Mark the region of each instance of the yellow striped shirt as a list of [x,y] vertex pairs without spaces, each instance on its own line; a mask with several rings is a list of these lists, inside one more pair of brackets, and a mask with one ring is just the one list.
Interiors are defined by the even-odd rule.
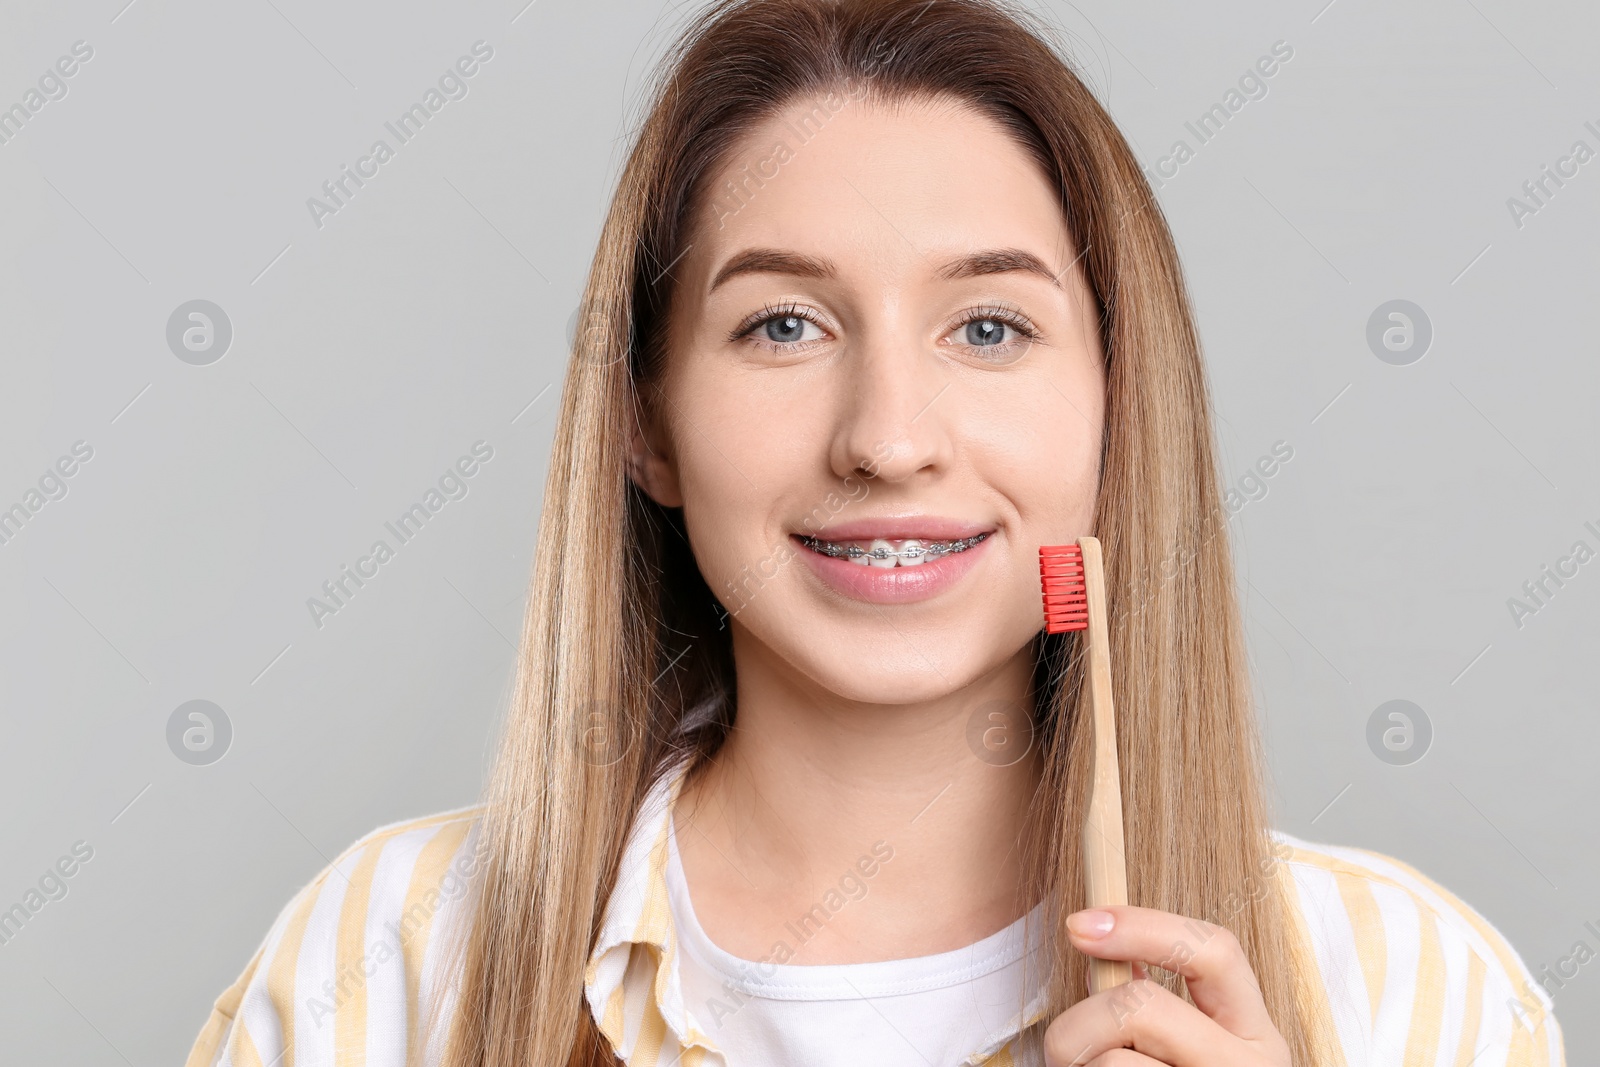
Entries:
[[[453,1004],[448,981],[439,972],[439,947],[462,934],[469,913],[463,902],[476,862],[481,808],[467,808],[379,828],[354,843],[287,903],[237,981],[218,998],[187,1059],[187,1067],[414,1067],[438,1062],[444,1025],[429,1038],[421,1032],[422,1011],[435,1005],[447,1027]],[[1316,1007],[1340,1046],[1329,1051],[1329,1067],[1565,1067],[1563,1045],[1549,997],[1504,938],[1480,915],[1416,870],[1375,852],[1313,844],[1279,834],[1278,880],[1287,890],[1300,936],[1311,946],[1324,995]],[[678,976],[677,945],[666,885],[668,815],[682,780],[682,764],[650,790],[634,824],[586,975],[586,997],[600,1029],[629,1067],[714,1067],[725,1057],[687,1010]],[[1042,1064],[1043,1011],[1037,996],[1002,1033],[963,1062],[988,1067]]]

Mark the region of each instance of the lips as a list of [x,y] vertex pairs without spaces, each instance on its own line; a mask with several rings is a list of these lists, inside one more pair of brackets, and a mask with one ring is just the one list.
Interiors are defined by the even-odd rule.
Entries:
[[908,603],[929,599],[949,589],[980,561],[994,533],[994,528],[954,519],[918,516],[891,519],[859,520],[828,528],[825,537],[808,534],[792,534],[809,569],[831,589],[852,599],[878,603]]

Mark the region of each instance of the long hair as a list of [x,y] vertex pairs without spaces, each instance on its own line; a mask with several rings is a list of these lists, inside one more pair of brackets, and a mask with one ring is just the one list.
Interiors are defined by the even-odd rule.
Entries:
[[[1131,902],[1220,923],[1239,939],[1297,1064],[1323,1063],[1309,986],[1310,963],[1273,876],[1260,763],[1199,346],[1173,241],[1130,147],[1042,25],[1004,0],[715,0],[696,17],[663,64],[604,225],[583,298],[553,447],[512,703],[483,805],[484,873],[475,888],[474,921],[462,938],[447,1067],[583,1066],[614,1062],[584,1002],[584,972],[630,825],[645,793],[675,758],[712,755],[732,724],[733,659],[717,601],[692,560],[679,512],[654,505],[626,477],[628,439],[663,361],[674,266],[712,197],[741,195],[707,185],[745,134],[792,101],[819,101],[801,127],[856,99],[879,103],[934,96],[964,102],[1002,125],[1052,180],[1099,312],[1108,394],[1095,531],[1105,547]],[[1045,765],[1026,844],[1033,897],[1050,901],[1051,1015],[1085,996],[1087,960],[1068,945],[1063,918],[1084,904],[1077,841],[1088,794],[1091,754],[1081,722],[1082,660],[1070,639],[1039,640],[1036,736]],[[1182,995],[1177,975],[1158,975]]]

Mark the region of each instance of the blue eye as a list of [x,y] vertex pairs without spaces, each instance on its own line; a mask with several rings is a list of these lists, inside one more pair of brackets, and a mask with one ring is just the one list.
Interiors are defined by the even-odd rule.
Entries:
[[1032,324],[1018,311],[1001,307],[985,307],[972,310],[964,323],[959,324],[954,334],[981,359],[992,364],[1003,364],[1012,362],[1024,355],[1040,336]]
[[796,315],[781,315],[765,320],[764,331],[766,338],[776,343],[795,343],[803,339],[806,320]]
[[[730,342],[748,338],[759,346],[778,351],[795,351],[797,347],[822,339],[824,333],[812,318],[796,305],[778,307],[767,307],[748,319],[730,335]],[[808,337],[807,326],[812,331]]]
[[985,347],[1000,344],[1005,332],[1011,324],[988,318],[970,320],[966,325],[966,335],[967,343],[981,347]]

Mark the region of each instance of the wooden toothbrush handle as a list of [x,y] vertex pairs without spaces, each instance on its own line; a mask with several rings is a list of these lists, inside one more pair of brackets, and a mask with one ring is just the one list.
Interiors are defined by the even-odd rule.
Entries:
[[[1088,675],[1093,735],[1093,772],[1092,791],[1082,831],[1082,853],[1087,907],[1128,904],[1122,808],[1101,545],[1096,537],[1082,537],[1078,541],[1083,557],[1088,617],[1087,637]],[[1126,961],[1090,959],[1090,990],[1095,993],[1132,980],[1132,964]]]

